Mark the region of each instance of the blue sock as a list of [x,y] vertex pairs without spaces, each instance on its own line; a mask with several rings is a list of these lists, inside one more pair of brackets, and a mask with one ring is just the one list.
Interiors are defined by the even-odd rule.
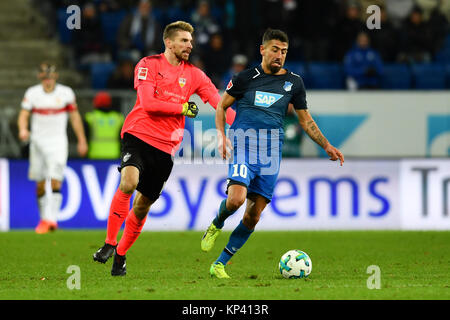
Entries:
[[226,265],[233,255],[243,246],[250,236],[254,230],[250,230],[245,226],[241,219],[240,223],[234,230],[230,236],[228,243],[219,257],[215,262],[216,263],[220,262],[224,265]]
[[216,227],[220,229],[223,228],[225,220],[234,213],[235,213],[235,211],[231,211],[226,208],[226,200],[228,199],[224,199],[221,203],[219,209],[219,211],[216,217],[214,218],[213,223]]

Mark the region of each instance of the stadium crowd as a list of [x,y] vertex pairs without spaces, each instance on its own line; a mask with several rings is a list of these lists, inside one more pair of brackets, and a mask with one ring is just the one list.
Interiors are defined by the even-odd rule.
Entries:
[[[51,0],[42,10],[50,22],[55,20],[53,32],[64,43],[73,49],[73,62],[77,68],[92,77],[91,86],[96,89],[132,89],[133,67],[142,56],[158,53],[164,49],[160,31],[166,24],[178,20],[189,21],[195,28],[195,50],[190,60],[209,75],[218,88],[223,89],[232,73],[259,62],[258,46],[262,34],[267,27],[283,29],[290,37],[288,63],[287,67],[303,76],[307,88],[325,89],[362,88],[370,89],[383,88],[401,89],[420,88],[414,79],[414,75],[422,77],[430,73],[436,75],[433,68],[447,70],[443,77],[443,84],[431,88],[450,88],[450,28],[450,0],[244,0],[79,0],[61,1]],[[70,31],[65,27],[67,5],[78,4],[82,10],[81,29]],[[380,9],[380,29],[368,29],[366,22],[371,13],[366,13],[369,5],[377,5]],[[402,70],[412,79],[395,78],[403,75]],[[321,80],[324,74],[328,81]],[[423,65],[432,67],[424,70]]]

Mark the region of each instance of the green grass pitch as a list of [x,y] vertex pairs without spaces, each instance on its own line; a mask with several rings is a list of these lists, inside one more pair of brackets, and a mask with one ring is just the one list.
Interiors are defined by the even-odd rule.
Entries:
[[[229,232],[223,232],[219,237],[212,251],[206,254],[200,250],[201,232],[144,232],[127,254],[127,275],[123,277],[110,277],[111,260],[104,265],[93,261],[92,255],[104,241],[105,231],[76,231],[60,230],[50,234],[38,235],[30,231],[16,231],[0,233],[0,299],[101,299],[216,300],[238,300],[363,299],[450,299],[450,232],[349,231],[298,231],[280,232],[256,231],[242,249],[235,255],[226,269],[232,278],[227,280],[213,279],[209,276],[209,265],[214,261],[228,241]],[[289,249],[299,249],[308,253],[312,260],[313,268],[309,278],[288,280],[281,277],[278,270],[279,257]],[[369,265],[376,265],[380,268],[381,289],[367,289],[367,280],[371,275],[366,272]],[[68,290],[67,281],[72,274],[66,271],[71,264],[80,267],[80,289]]]

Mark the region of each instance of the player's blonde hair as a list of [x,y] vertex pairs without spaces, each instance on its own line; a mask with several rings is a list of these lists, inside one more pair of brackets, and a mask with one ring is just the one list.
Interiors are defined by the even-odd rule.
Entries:
[[193,34],[194,30],[193,26],[189,23],[184,21],[178,21],[171,23],[166,26],[163,33],[163,40],[167,39],[168,38],[173,39],[174,36],[176,32],[181,31],[186,31],[192,34]]

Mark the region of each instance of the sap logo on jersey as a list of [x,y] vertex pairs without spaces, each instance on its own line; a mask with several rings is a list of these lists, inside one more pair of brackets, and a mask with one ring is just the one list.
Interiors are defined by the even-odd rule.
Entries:
[[254,102],[255,106],[268,107],[269,107],[283,97],[283,95],[259,91],[255,91],[255,100]]

